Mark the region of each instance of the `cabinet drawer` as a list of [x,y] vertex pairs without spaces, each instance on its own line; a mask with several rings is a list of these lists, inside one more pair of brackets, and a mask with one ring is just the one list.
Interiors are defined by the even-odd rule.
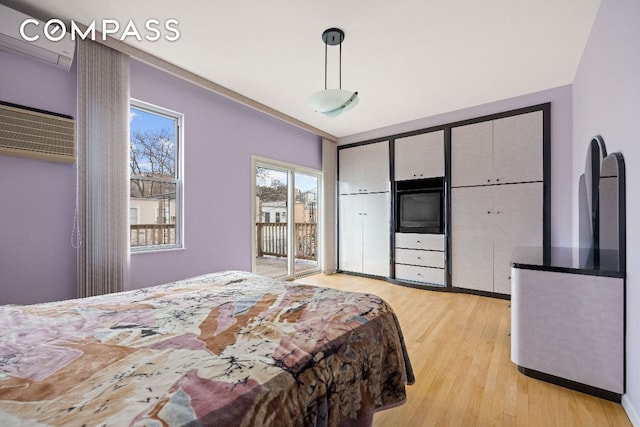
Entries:
[[407,233],[396,233],[395,236],[396,240],[395,247],[400,248],[444,251],[444,234],[429,234]]
[[418,282],[429,283],[439,285],[444,285],[445,281],[445,269],[414,266],[410,265],[396,264],[396,279]]
[[407,264],[421,266],[444,268],[444,252],[436,251],[405,249],[399,248],[395,250],[396,257],[395,262],[402,264]]

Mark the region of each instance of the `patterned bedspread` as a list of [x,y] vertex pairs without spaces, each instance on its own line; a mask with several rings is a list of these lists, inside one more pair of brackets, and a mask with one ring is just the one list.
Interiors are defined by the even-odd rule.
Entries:
[[398,322],[391,308],[377,296],[277,281],[242,272],[222,272],[140,290],[89,298],[25,306],[0,306],[0,425],[96,426],[177,426],[188,425],[235,426],[282,426],[369,425],[375,410],[404,402],[406,384],[414,381]]

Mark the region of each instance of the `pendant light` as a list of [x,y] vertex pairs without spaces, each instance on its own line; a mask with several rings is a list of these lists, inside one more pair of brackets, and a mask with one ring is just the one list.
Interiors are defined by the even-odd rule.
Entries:
[[[315,92],[309,97],[308,102],[311,108],[330,117],[334,117],[354,107],[358,102],[358,92],[353,92],[341,89],[341,62],[342,42],[345,37],[344,32],[337,28],[331,28],[323,31],[322,38],[325,44],[325,89]],[[329,45],[334,46],[338,44],[340,48],[339,65],[339,89],[327,89],[327,50]]]

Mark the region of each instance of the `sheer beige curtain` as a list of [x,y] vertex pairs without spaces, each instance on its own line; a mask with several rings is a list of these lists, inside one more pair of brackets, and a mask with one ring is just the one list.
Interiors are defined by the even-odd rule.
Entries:
[[95,42],[79,40],[77,48],[78,150],[78,296],[83,297],[122,291],[127,285],[129,269],[128,179],[129,135],[129,56]]
[[322,143],[322,161],[323,181],[322,188],[323,212],[322,216],[324,225],[322,230],[323,246],[322,269],[323,273],[328,274],[335,273],[337,267],[336,254],[336,197],[337,192],[336,188],[337,180],[337,143],[323,138]]

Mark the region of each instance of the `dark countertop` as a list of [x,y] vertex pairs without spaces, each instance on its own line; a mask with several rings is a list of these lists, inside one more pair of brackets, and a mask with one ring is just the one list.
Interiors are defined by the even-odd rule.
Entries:
[[588,248],[552,247],[546,254],[542,247],[517,247],[512,255],[511,262],[514,268],[534,270],[548,271],[624,278],[626,274],[620,269],[618,259],[619,255],[617,250],[604,250],[594,251]]

